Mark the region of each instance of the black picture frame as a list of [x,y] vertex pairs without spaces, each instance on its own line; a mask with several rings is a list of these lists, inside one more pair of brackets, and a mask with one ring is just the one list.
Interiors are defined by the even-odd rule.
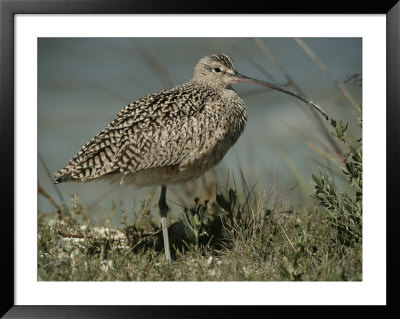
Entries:
[[[110,0],[53,0],[49,1],[25,0],[0,0],[1,37],[0,110],[0,148],[2,155],[0,159],[0,170],[2,185],[2,228],[0,232],[2,246],[1,251],[1,304],[0,315],[7,318],[111,318],[189,316],[194,317],[213,316],[217,317],[238,316],[246,316],[257,311],[269,315],[281,315],[311,316],[316,315],[333,316],[351,317],[369,314],[374,317],[389,318],[399,316],[399,309],[395,291],[399,283],[398,271],[395,267],[395,256],[397,240],[395,234],[398,223],[397,208],[394,199],[397,188],[395,182],[398,176],[396,167],[399,160],[397,148],[399,132],[400,83],[399,79],[400,5],[396,0],[389,1],[335,0],[316,1],[254,2],[239,3],[208,1],[196,2],[184,1],[140,0],[132,1]],[[364,306],[352,307],[345,306],[329,307],[270,307],[266,309],[260,306],[232,307],[215,306],[211,307],[171,306],[16,306],[14,300],[14,185],[15,168],[14,147],[14,19],[16,14],[40,14],[149,14],[227,14],[231,13],[242,14],[276,14],[280,13],[313,14],[386,14],[387,22],[387,138],[387,170],[381,173],[387,176],[387,306],[369,307]]]

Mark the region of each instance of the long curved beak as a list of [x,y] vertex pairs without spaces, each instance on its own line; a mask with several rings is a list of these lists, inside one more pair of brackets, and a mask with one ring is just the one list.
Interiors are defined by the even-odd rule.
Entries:
[[286,89],[271,83],[264,81],[259,80],[252,78],[236,73],[233,77],[233,79],[234,83],[238,82],[242,82],[246,83],[259,85],[265,87],[279,91],[293,96],[299,99],[315,109],[326,118],[327,121],[331,120],[332,125],[336,128],[336,121],[331,118],[329,118],[326,112],[319,106],[312,102],[306,98]]

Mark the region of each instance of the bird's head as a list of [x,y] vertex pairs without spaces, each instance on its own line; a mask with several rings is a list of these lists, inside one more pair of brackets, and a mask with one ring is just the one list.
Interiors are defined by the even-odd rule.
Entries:
[[[317,105],[304,97],[277,85],[268,82],[255,79],[239,74],[231,58],[225,54],[219,53],[202,58],[195,67],[192,80],[194,82],[212,87],[216,89],[222,89],[229,88],[234,83],[239,83],[239,82],[258,85],[285,93],[295,97],[301,100],[309,105],[319,112],[328,120],[329,118],[325,111]],[[332,125],[336,127],[336,122],[331,118]]]
[[230,87],[231,84],[235,82],[234,77],[237,73],[237,70],[231,58],[225,54],[219,53],[202,58],[197,64],[194,70],[193,77],[192,81],[216,88],[225,88]]

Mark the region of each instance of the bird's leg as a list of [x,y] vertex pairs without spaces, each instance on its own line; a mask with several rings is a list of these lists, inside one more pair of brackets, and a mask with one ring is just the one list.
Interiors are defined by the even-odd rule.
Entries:
[[169,243],[168,234],[167,222],[167,218],[168,206],[166,200],[166,186],[162,185],[161,188],[161,192],[159,201],[158,205],[160,212],[161,217],[161,221],[163,236],[165,253],[167,262],[171,264],[171,259]]

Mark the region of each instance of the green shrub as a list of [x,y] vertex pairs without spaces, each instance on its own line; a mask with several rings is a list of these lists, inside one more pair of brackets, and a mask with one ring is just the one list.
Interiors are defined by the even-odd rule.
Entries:
[[[333,134],[338,139],[344,144],[348,151],[344,158],[343,166],[341,170],[346,177],[349,190],[345,191],[339,191],[335,185],[331,176],[326,173],[319,172],[319,176],[312,175],[315,184],[314,193],[312,197],[317,200],[328,214],[327,219],[329,223],[337,232],[337,240],[346,246],[350,246],[362,243],[362,186],[363,182],[362,173],[362,138],[356,140],[356,146],[350,144],[346,139],[348,126],[340,121]],[[363,122],[359,119],[360,127]]]

